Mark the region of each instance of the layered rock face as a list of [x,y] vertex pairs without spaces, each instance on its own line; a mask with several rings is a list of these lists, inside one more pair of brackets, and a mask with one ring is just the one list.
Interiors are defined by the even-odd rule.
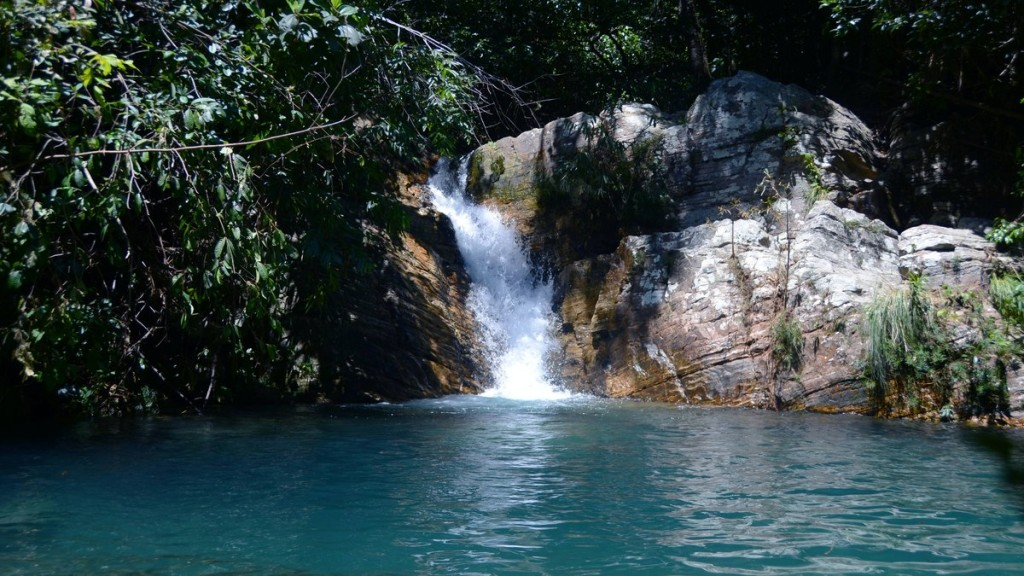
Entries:
[[[921,275],[935,298],[970,295],[983,317],[1000,321],[985,295],[988,278],[995,268],[1016,265],[974,231],[923,225],[897,232],[892,201],[880,176],[888,166],[871,130],[848,111],[828,99],[744,73],[714,83],[683,116],[666,115],[649,106],[622,106],[603,119],[617,140],[631,144],[656,138],[676,224],[672,231],[633,233],[616,238],[607,251],[573,249],[575,239],[563,237],[570,214],[555,218],[538,207],[537,190],[561,160],[588,146],[588,116],[578,115],[477,149],[471,161],[471,191],[513,218],[556,280],[555,310],[561,316],[562,376],[566,386],[602,395],[678,402],[865,411],[869,401],[863,382],[864,308],[876,296],[905,287],[907,277]],[[976,326],[954,309],[949,318],[961,347],[980,337]],[[1021,385],[1011,365],[1008,378],[1015,409],[1022,408]]]
[[383,268],[355,277],[343,284],[316,316],[306,318],[304,328],[317,336],[309,339],[317,348],[308,352],[317,359],[323,394],[331,401],[354,402],[395,401],[481,391],[488,372],[477,337],[479,328],[466,304],[470,284],[450,221],[425,203],[416,186],[403,185],[402,201],[410,222],[409,229],[398,238],[386,243]]

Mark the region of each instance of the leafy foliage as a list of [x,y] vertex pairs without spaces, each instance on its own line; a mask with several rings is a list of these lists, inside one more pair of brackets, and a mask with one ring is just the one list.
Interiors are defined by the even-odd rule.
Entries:
[[559,157],[552,175],[541,179],[538,185],[538,207],[544,212],[570,215],[577,224],[590,230],[592,235],[617,237],[622,232],[633,232],[663,228],[672,218],[665,171],[660,154],[662,143],[659,137],[645,137],[629,143],[617,140],[610,119],[596,118],[566,129],[574,134],[577,129],[585,145],[579,149],[573,148]]
[[809,192],[807,196],[807,204],[808,210],[819,200],[827,198],[828,193],[828,189],[824,182],[822,169],[818,165],[813,154],[809,153],[805,153],[800,155],[803,163],[805,173],[809,180]]
[[878,60],[881,72],[892,74],[907,73],[906,89],[921,100],[953,102],[953,97],[986,103],[990,106],[1004,106],[1019,101],[1019,55],[1024,48],[1024,42],[1019,32],[1024,15],[1021,4],[1012,0],[966,0],[954,2],[943,0],[925,0],[914,2],[902,0],[821,0],[820,5],[829,13],[834,33],[841,38],[870,37],[879,43],[875,50],[885,51],[885,57]]
[[1020,329],[1024,327],[1024,278],[1018,273],[995,274],[991,279],[989,291],[994,305],[1001,315],[1003,319]]
[[[1009,221],[1003,218],[996,218],[993,227],[985,234],[988,240],[1004,248],[1019,251],[1024,247],[1024,223],[1022,219],[1024,212],[1013,220]],[[1019,199],[1024,197],[1024,148],[1017,148],[1017,162],[1018,166],[1017,179],[1014,195]]]
[[780,369],[790,371],[799,371],[802,361],[804,340],[799,321],[787,312],[778,315],[773,322],[771,334],[772,338],[772,355],[775,365]]
[[867,358],[867,372],[873,382],[876,395],[883,399],[888,392],[888,384],[893,380],[897,386],[902,386],[908,378],[925,378],[937,358],[931,357],[932,351],[938,350],[943,339],[934,307],[924,291],[921,276],[913,276],[907,289],[881,295],[871,302],[866,310]]
[[986,232],[986,238],[990,241],[1004,248],[1019,249],[1024,243],[1024,224],[1017,220],[1009,221],[1003,218],[997,218],[994,222],[992,228]]
[[683,110],[704,87],[708,78],[732,75],[739,69],[754,70],[785,81],[805,81],[803,74],[819,66],[814,54],[826,54],[829,40],[822,33],[828,15],[816,9],[818,0],[782,0],[770,3],[745,0],[690,0],[668,3],[656,1],[596,0],[585,2],[555,2],[548,0],[450,0],[441,4],[424,0],[408,0],[399,7],[406,17],[493,73],[529,90],[536,97],[535,113],[544,120],[564,117],[581,110],[596,111],[621,102],[648,102],[667,110]]
[[[835,84],[840,91],[891,109],[889,120],[896,131],[910,132],[930,126],[925,153],[942,174],[940,184],[926,197],[916,201],[910,193],[897,198],[905,215],[925,218],[935,200],[951,202],[966,212],[1015,220],[1021,203],[1011,198],[1013,176],[1021,164],[1012,152],[1024,142],[1024,118],[1020,106],[1022,90],[1021,55],[1024,51],[1024,3],[1011,0],[821,0],[820,4],[829,15],[837,43],[836,53],[843,53],[841,76],[848,79]],[[1017,242],[1020,233],[1009,226],[996,239]],[[898,183],[890,178],[890,187]]]
[[[804,339],[800,323],[793,313],[794,302],[790,297],[789,285],[794,262],[792,247],[793,242],[792,187],[779,181],[769,170],[765,169],[761,179],[755,187],[755,193],[762,198],[762,205],[741,213],[744,217],[760,216],[780,227],[779,258],[777,270],[774,275],[773,318],[771,328],[771,361],[769,370],[766,374],[768,390],[776,410],[784,409],[787,403],[783,395],[784,376],[788,373],[800,373],[803,357]],[[733,254],[730,259],[735,260],[735,241],[731,239]],[[752,288],[745,288],[748,294]]]
[[[958,410],[962,416],[994,415],[1008,412],[1009,401],[1007,387],[1007,365],[1018,361],[1022,353],[1020,338],[1011,336],[1012,332],[1006,323],[997,323],[995,319],[985,313],[985,307],[982,303],[982,296],[972,291],[954,292],[946,298],[949,308],[965,310],[967,323],[975,330],[976,336],[968,341],[961,350],[953,350],[949,364],[943,368],[943,374],[951,383],[960,385],[961,391],[957,399]],[[996,295],[990,291],[993,302],[999,308]],[[1014,320],[1005,316],[1003,320],[1013,324]]]
[[[957,293],[947,290],[947,307],[937,307],[925,290],[922,277],[913,274],[906,289],[876,297],[866,309],[866,336],[865,373],[879,409],[918,409],[943,407],[942,412],[948,416],[954,411],[964,416],[993,415],[1006,411],[1007,401],[1005,363],[1020,351],[990,317],[985,316],[978,296],[971,292]],[[956,314],[958,310],[966,310],[966,323],[975,329],[978,336],[960,345],[954,345],[941,317]]]
[[0,5],[0,173],[6,189],[0,208],[0,309],[5,357],[14,359],[21,376],[0,394],[54,396],[58,390],[95,414],[114,414],[152,406],[156,395],[197,408],[213,401],[295,393],[290,312],[315,308],[332,287],[375,265],[375,239],[400,230],[405,218],[394,199],[393,169],[416,162],[431,144],[450,151],[472,128],[473,78],[454,56],[421,44],[401,42],[390,24],[339,0],[290,0],[286,2],[140,0],[79,5],[65,0],[16,0]]

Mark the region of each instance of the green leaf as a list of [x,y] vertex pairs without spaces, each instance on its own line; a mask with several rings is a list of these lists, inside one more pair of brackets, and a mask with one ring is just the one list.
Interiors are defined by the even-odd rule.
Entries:
[[278,26],[281,32],[282,37],[292,32],[299,23],[299,19],[293,14],[285,14],[278,22]]
[[97,54],[90,61],[102,76],[109,76],[113,68],[113,63],[109,56]]
[[18,124],[28,133],[31,134],[35,134],[37,125],[35,118],[35,109],[29,104],[22,102],[19,106]]
[[8,274],[7,283],[7,287],[10,289],[15,290],[21,287],[22,283],[22,276],[20,270],[11,270]]
[[353,26],[347,24],[339,27],[338,30],[339,35],[346,40],[349,45],[354,47],[359,45],[364,40],[364,35]]
[[202,127],[202,122],[199,114],[194,109],[189,109],[184,112],[184,119],[186,130],[194,130]]

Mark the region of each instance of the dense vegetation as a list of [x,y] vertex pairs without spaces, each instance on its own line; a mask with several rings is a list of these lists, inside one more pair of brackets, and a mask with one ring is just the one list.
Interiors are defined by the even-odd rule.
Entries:
[[3,325],[0,406],[62,398],[91,412],[105,415],[150,408],[168,397],[196,410],[210,402],[292,394],[302,366],[294,363],[289,313],[314,307],[327,291],[374,264],[373,236],[400,230],[403,223],[392,196],[394,172],[434,150],[449,151],[471,132],[475,80],[455,57],[407,35],[393,24],[339,1],[241,2],[174,1],[90,2],[16,0],[0,6],[0,133],[0,170],[6,190],[0,208],[0,321]]
[[[1005,292],[1010,284],[1019,288],[1019,279],[994,278],[991,287],[993,300],[1003,313],[1003,322],[997,322],[991,315],[985,314],[983,296],[973,291],[958,291],[946,288],[940,298],[926,290],[922,276],[912,274],[906,287],[895,292],[878,294],[866,309],[864,327],[867,347],[864,362],[865,380],[872,394],[875,408],[880,413],[909,415],[937,413],[944,418],[1000,415],[1009,409],[1006,382],[1007,366],[1021,355],[1020,322],[1021,305]],[[953,333],[954,325],[968,331],[959,343]]]
[[743,68],[826,93],[876,119],[913,100],[919,112],[944,117],[1021,118],[1019,56],[1023,48],[1024,9],[1013,0],[786,0],[775,2],[752,0],[679,0],[675,2],[610,0],[575,3],[550,0],[454,0],[442,3],[409,0],[395,8],[415,26],[444,38],[458,51],[490,71],[532,91],[541,118],[555,118],[583,110],[593,112],[622,99],[653,103],[669,111],[685,109],[710,78],[728,76]]
[[661,155],[662,140],[654,137],[627,144],[616,139],[613,128],[606,117],[594,117],[571,129],[578,130],[584,144],[581,149],[568,151],[559,159],[550,177],[542,174],[537,183],[537,204],[541,213],[559,220],[556,226],[560,233],[578,240],[580,255],[588,253],[606,253],[613,250],[622,234],[664,229],[671,223],[671,199],[668,194],[665,170]]
[[[380,264],[375,247],[406,224],[395,204],[395,174],[433,153],[450,153],[480,138],[500,136],[577,110],[596,111],[625,100],[651,102],[667,110],[682,110],[710,80],[745,68],[826,93],[883,127],[931,126],[936,147],[978,185],[953,190],[1001,213],[996,239],[1013,248],[1023,237],[1013,177],[1024,163],[1015,154],[1024,139],[1020,57],[1024,49],[1024,8],[1018,0],[717,0],[560,2],[555,0],[467,0],[345,4],[340,0],[129,0],[6,0],[0,4],[0,176],[0,412],[61,403],[98,414],[124,413],[170,403],[189,410],[210,404],[317,393],[302,386],[310,369],[297,354],[301,338],[290,323],[296,313],[314,313],[328,293]],[[618,193],[597,203],[631,222],[647,218],[645,200]],[[1007,274],[1002,293],[1020,294],[1019,276]]]
[[621,0],[569,3],[550,0],[499,1],[459,0],[442,3],[407,0],[396,7],[404,19],[447,40],[454,49],[525,90],[534,104],[527,114],[506,114],[503,124],[488,127],[492,137],[579,111],[595,112],[624,101],[650,102],[669,112],[685,110],[710,79],[747,69],[830,96],[873,124],[891,144],[892,171],[882,176],[893,193],[890,224],[900,228],[942,217],[946,206],[954,219],[960,214],[999,218],[1005,224],[995,230],[993,239],[1024,239],[1018,223],[1022,201],[1014,194],[1013,175],[1024,163],[1018,152],[1024,139],[1024,109],[1021,105],[1021,55],[1024,51],[1024,5],[1014,0],[791,0],[768,2],[745,0],[693,0],[628,2]]

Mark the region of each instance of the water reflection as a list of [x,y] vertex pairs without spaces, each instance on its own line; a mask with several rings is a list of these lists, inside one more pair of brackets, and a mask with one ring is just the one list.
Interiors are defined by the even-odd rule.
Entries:
[[1024,431],[1016,430],[988,429],[979,430],[963,430],[963,436],[965,440],[985,453],[992,455],[1001,464],[1003,481],[1014,497],[1019,509],[1024,515]]
[[[994,566],[999,566],[999,553],[1007,542],[992,542],[987,538],[964,539],[961,527],[988,522],[969,494],[979,489],[975,482],[951,483],[935,476],[936,471],[946,474],[963,467],[962,455],[942,450],[950,440],[928,428],[903,430],[910,435],[933,435],[928,444],[910,443],[894,455],[890,438],[874,438],[869,424],[866,435],[850,439],[848,422],[813,419],[813,430],[789,419],[772,424],[773,415],[757,415],[770,421],[746,426],[720,419],[708,419],[712,429],[696,438],[697,446],[666,442],[656,452],[671,458],[687,458],[686,473],[660,483],[664,494],[675,494],[676,504],[670,515],[677,528],[661,533],[660,543],[675,550],[677,560],[689,567],[713,573],[842,573],[861,563],[864,557],[876,557],[901,570],[955,570],[971,567],[968,556],[976,560],[989,554]],[[1024,543],[1019,521],[1000,513],[1010,530],[1006,536],[1016,543]],[[1019,559],[1015,559],[1003,569],[1019,569]],[[836,446],[836,451],[822,450],[822,444]],[[758,569],[743,569],[754,561]],[[905,464],[891,466],[893,458]]]
[[391,406],[341,408],[315,413],[186,421],[155,421],[139,428],[99,431],[43,445],[9,445],[0,450],[0,565],[10,574],[96,573],[251,574],[687,574],[1020,573],[1024,568],[1024,529],[1013,499],[1017,494],[1000,481],[1004,468],[1020,458],[1016,445],[979,450],[975,434],[958,428],[914,423],[881,423],[865,418],[686,409],[655,405],[573,400],[537,403],[468,397]]
[[[553,460],[556,455],[555,440],[562,435],[554,405],[538,410],[535,404],[525,410],[496,413],[485,411],[445,419],[424,440],[424,448],[436,463],[428,468],[428,488],[415,509],[416,537],[408,536],[399,544],[413,549],[426,547],[427,551],[415,554],[421,567],[429,570],[448,569],[469,570],[472,565],[503,565],[507,569],[538,573],[543,559],[538,553],[552,545],[547,533],[564,522],[555,504],[568,483]],[[429,545],[422,540],[430,537]]]

